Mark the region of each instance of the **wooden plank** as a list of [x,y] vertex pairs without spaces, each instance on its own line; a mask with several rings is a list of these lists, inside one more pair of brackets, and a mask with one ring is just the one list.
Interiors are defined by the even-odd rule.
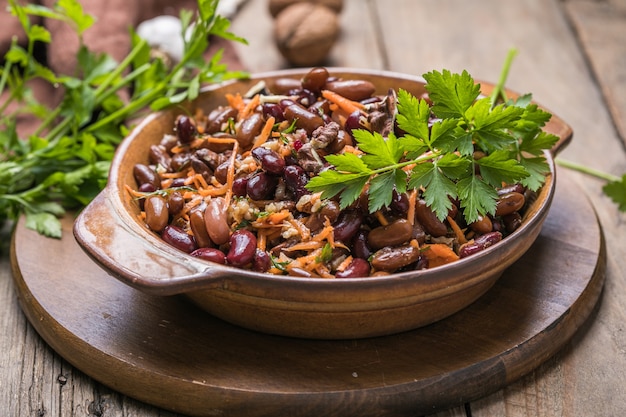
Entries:
[[[454,1],[421,1],[412,14],[394,14],[393,9],[411,7],[409,0],[396,2],[392,5],[378,3],[380,20],[394,24],[383,24],[390,69],[413,73],[434,68],[446,68],[456,71],[468,69],[475,77],[490,80],[497,78],[502,59],[509,48],[516,47],[519,52],[509,77],[509,87],[520,92],[533,91],[534,98],[573,125],[575,139],[561,156],[617,175],[624,171],[625,158],[622,144],[614,129],[602,95],[597,91],[593,74],[557,2],[534,1],[520,2],[483,1],[478,4]],[[598,315],[587,331],[573,342],[553,360],[517,383],[492,396],[471,404],[472,416],[572,415],[622,415],[626,409],[626,400],[618,392],[625,384],[623,371],[626,362],[623,353],[626,342],[621,328],[626,312],[617,295],[626,292],[624,260],[625,217],[601,192],[602,182],[579,175],[579,180],[594,204],[607,233],[608,258],[607,285]],[[598,56],[624,59],[623,45],[593,43]],[[614,23],[624,22],[623,13],[615,15]],[[624,87],[615,89],[615,94],[623,96]],[[578,17],[584,22],[586,15],[581,12]],[[391,44],[400,39],[401,48]],[[408,33],[416,33],[414,37],[401,36]],[[429,17],[419,21],[420,15]]]
[[626,44],[624,40],[626,36],[626,3],[616,0],[599,2],[586,0],[568,0],[563,3],[579,40],[603,93],[614,124],[624,144],[626,144],[626,93]]

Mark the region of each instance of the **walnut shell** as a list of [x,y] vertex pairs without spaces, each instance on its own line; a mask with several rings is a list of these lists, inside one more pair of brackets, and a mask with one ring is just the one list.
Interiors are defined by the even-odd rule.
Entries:
[[326,6],[305,2],[300,2],[287,7],[279,13],[274,22],[274,35],[277,46],[282,55],[294,66],[313,66],[323,63],[339,34],[339,19],[337,14]]
[[284,9],[289,6],[297,3],[306,2],[318,4],[326,6],[337,13],[340,13],[343,7],[343,0],[269,0],[268,5],[270,14],[274,19]]

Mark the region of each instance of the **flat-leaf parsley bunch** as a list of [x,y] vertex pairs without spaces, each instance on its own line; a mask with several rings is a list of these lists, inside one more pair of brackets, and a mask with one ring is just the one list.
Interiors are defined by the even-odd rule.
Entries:
[[454,199],[458,201],[468,225],[483,216],[495,214],[498,188],[506,184],[520,183],[531,190],[539,190],[550,170],[543,151],[555,145],[559,137],[541,130],[552,115],[533,104],[529,94],[498,103],[500,90],[496,89],[491,97],[481,97],[480,87],[466,71],[457,74],[445,70],[428,72],[424,77],[429,98],[417,98],[403,89],[397,92],[397,125],[401,134],[390,133],[387,137],[361,129],[352,132],[361,155],[350,153],[325,156],[332,167],[322,172],[308,183],[307,188],[315,192],[321,191],[325,199],[339,194],[341,208],[349,207],[366,189],[369,197],[369,211],[373,213],[391,203],[394,189],[399,193],[415,189],[421,190],[423,198],[440,220],[445,220]]
[[[180,11],[184,41],[184,51],[181,60],[170,67],[161,59],[151,57],[149,44],[131,31],[132,49],[122,62],[116,62],[110,55],[93,53],[82,41],[82,35],[95,21],[94,17],[85,13],[78,0],[59,0],[50,8],[34,4],[20,4],[15,0],[9,0],[9,9],[22,25],[28,40],[25,48],[14,41],[3,60],[4,64],[0,69],[0,91],[9,97],[0,106],[0,221],[26,215],[26,226],[50,237],[61,237],[61,224],[58,218],[68,209],[80,208],[90,202],[106,183],[110,163],[116,147],[128,132],[127,122],[147,112],[197,98],[201,85],[243,76],[247,74],[227,71],[226,65],[220,63],[222,51],[218,51],[208,60],[203,57],[212,36],[243,42],[244,40],[228,32],[230,21],[216,14],[218,0],[199,0],[197,13],[187,10]],[[51,43],[52,35],[45,27],[31,23],[30,15],[62,21],[74,29],[81,42],[77,55],[77,73],[71,76],[58,75],[39,60],[35,53],[37,45]],[[62,103],[52,110],[35,99],[29,83],[35,79],[41,79],[64,91]],[[19,138],[16,119],[26,113],[39,119],[34,133],[27,138]],[[123,101],[117,93],[123,89],[130,93],[129,101]]]

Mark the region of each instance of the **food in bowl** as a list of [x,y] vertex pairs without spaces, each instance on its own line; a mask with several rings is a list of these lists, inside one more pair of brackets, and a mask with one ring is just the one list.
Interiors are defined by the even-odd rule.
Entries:
[[[148,115],[119,146],[113,159],[106,187],[78,216],[74,224],[74,235],[85,252],[111,275],[125,284],[145,293],[156,296],[183,295],[208,313],[235,325],[267,333],[293,337],[321,339],[349,339],[386,335],[418,328],[450,316],[469,305],[486,292],[534,243],[548,214],[555,191],[556,172],[553,158],[572,138],[572,129],[562,120],[554,115],[544,127],[545,131],[557,136],[559,140],[550,150],[543,153],[551,170],[534,199],[527,200],[521,226],[501,241],[475,254],[441,266],[365,277],[331,279],[272,274],[208,261],[188,254],[163,241],[160,235],[147,228],[140,209],[142,199],[135,196],[138,185],[132,170],[138,164],[149,166],[150,147],[160,143],[165,135],[176,135],[173,129],[180,114],[193,115],[197,108],[208,114],[213,109],[227,104],[226,94],[244,95],[262,80],[271,92],[286,83],[296,84],[306,76],[309,70],[291,69],[253,75],[249,78],[206,87],[192,103]],[[427,93],[424,78],[393,72],[339,68],[327,68],[334,78],[367,80],[376,87],[375,95],[386,96],[389,89],[404,90],[419,98]],[[480,91],[488,96],[497,86],[481,81]],[[508,91],[509,98],[518,96]]]
[[528,200],[532,200],[550,169],[543,153],[560,138],[540,130],[551,115],[524,100],[496,105],[489,97],[479,98],[480,88],[468,74],[427,73],[426,93],[417,98],[404,90],[391,89],[385,94],[376,94],[376,86],[369,80],[337,78],[325,68],[317,67],[300,78],[281,78],[269,85],[262,81],[244,94],[226,93],[218,107],[176,117],[172,133],[166,133],[149,150],[148,163],[138,163],[132,168],[137,187],[127,189],[141,207],[140,218],[147,228],[173,247],[204,260],[257,272],[300,277],[339,278],[370,277],[438,267],[477,253],[501,241],[520,227]]

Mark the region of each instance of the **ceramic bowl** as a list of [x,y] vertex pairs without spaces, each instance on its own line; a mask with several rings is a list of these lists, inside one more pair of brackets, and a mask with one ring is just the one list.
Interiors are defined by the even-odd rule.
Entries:
[[[555,188],[554,156],[572,138],[572,129],[555,115],[544,129],[559,136],[559,142],[546,156],[552,169],[545,184],[526,212],[521,227],[501,242],[477,254],[440,267],[379,277],[340,279],[304,278],[264,274],[211,263],[188,255],[165,243],[138,219],[138,206],[126,190],[125,186],[136,187],[132,171],[136,163],[147,163],[149,146],[160,141],[164,133],[172,133],[175,117],[183,110],[175,109],[152,114],[141,122],[119,147],[113,161],[107,186],[79,215],[74,226],[74,236],[87,253],[112,276],[141,291],[158,296],[183,294],[207,312],[235,325],[267,333],[286,336],[319,339],[348,339],[386,335],[418,328],[449,316],[469,305],[486,292],[506,270],[524,254],[538,236],[551,204]],[[247,80],[235,81],[207,88],[189,108],[201,107],[206,111],[225,103],[224,94],[247,91],[261,79],[271,85],[276,79],[288,77],[301,79],[307,70],[284,70],[256,75]],[[329,68],[330,74],[348,79],[364,79],[372,81],[380,94],[385,94],[389,88],[403,88],[418,96],[424,92],[424,80],[418,77],[388,72],[335,68]],[[494,85],[481,83],[482,92],[488,94]]]

